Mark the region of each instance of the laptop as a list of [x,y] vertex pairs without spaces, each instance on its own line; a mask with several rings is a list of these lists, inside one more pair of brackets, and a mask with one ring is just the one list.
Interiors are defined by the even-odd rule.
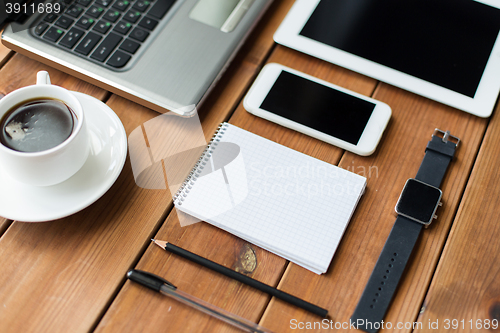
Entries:
[[5,27],[2,37],[2,43],[9,48],[159,112],[173,111],[183,116],[191,116],[218,80],[254,26],[273,0],[46,0],[31,1],[17,0],[10,4],[2,1],[0,5],[6,4],[6,8],[0,8],[2,13],[10,13],[9,17],[0,18],[13,21]]

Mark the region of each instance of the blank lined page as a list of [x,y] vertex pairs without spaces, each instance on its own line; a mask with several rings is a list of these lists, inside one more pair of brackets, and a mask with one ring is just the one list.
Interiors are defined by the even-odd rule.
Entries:
[[184,212],[203,220],[319,274],[326,272],[359,199],[364,191],[367,180],[363,177],[278,144],[230,124],[224,123],[210,148],[203,157],[189,184],[175,200],[176,207]]

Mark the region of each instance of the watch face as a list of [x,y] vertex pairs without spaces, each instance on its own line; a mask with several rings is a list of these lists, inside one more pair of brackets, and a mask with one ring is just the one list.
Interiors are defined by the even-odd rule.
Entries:
[[408,179],[396,206],[396,212],[401,215],[405,216],[416,221],[426,224],[430,224],[440,201],[442,193],[440,189],[429,185],[414,179]]

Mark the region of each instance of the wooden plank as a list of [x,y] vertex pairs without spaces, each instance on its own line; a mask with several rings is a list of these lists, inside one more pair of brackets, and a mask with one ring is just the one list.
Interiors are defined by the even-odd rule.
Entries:
[[15,54],[5,66],[0,69],[0,94],[6,94],[16,89],[36,83],[36,73],[41,70],[45,70],[49,72],[52,84],[60,85],[69,90],[82,92],[90,95],[98,99],[103,100],[107,95],[106,91],[90,84],[77,79],[69,75],[30,59],[20,54]]
[[[168,279],[184,291],[253,321],[257,322],[270,299],[268,295],[163,251],[154,245],[150,245],[136,268],[153,272]],[[180,227],[176,211],[174,209],[155,237],[155,238],[169,241],[231,268],[245,273],[260,281],[276,286],[287,264],[286,260],[250,244],[206,223],[199,223],[186,227]],[[127,282],[97,328],[98,332],[113,332],[123,330],[155,331],[160,329],[175,332],[215,332],[226,329],[230,331],[228,326],[201,314],[175,301],[164,297],[137,285]],[[327,144],[256,117],[245,111],[240,103],[230,122],[257,134],[333,164],[337,164],[342,154],[342,150]],[[270,58],[269,62],[278,62],[366,94],[371,94],[376,84],[374,80],[365,77],[321,61],[308,58],[302,54],[282,47],[277,47]],[[189,323],[178,318],[190,318]]]
[[[9,49],[6,47],[1,43],[0,44],[0,68],[5,64],[14,53],[14,52]],[[2,31],[4,30],[0,31],[0,37],[3,32]]]
[[4,218],[0,218],[0,238],[3,234],[8,228],[11,225],[12,221]]
[[[14,53],[10,50],[0,43],[0,68],[7,62]],[[10,225],[13,222],[5,219],[0,217],[0,237]],[[0,99],[5,96],[3,93],[0,93]],[[0,34],[1,35],[3,31],[1,31]]]
[[[471,175],[455,220],[436,272],[427,295],[418,321],[422,323],[422,328],[415,332],[428,332],[430,322],[444,332],[448,328],[461,332],[500,331],[500,261],[500,225],[498,221],[500,210],[498,203],[500,196],[498,165],[500,165],[500,104],[492,117]],[[497,329],[494,329],[490,322],[496,318]]]
[[[444,206],[439,210],[440,220],[423,233],[385,321],[398,322],[414,321],[418,313],[436,266],[462,193],[481,141],[487,121],[385,84],[380,84],[373,96],[392,106],[393,116],[376,152],[372,156],[362,157],[347,152],[343,157],[339,166],[366,176],[368,180],[367,190],[361,200],[327,273],[319,276],[293,264],[289,265],[279,285],[285,291],[294,293],[328,309],[334,325],[347,325],[395,220],[394,205],[407,178],[414,177],[421,163],[426,145],[436,127],[450,130],[453,134],[462,138],[463,142],[443,184]],[[286,330],[308,322],[327,331],[318,318],[273,298],[260,323],[276,331]],[[389,330],[396,333],[410,330]]]

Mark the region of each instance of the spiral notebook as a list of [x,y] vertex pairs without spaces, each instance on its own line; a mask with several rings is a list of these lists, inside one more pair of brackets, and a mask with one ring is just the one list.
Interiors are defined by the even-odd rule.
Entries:
[[223,122],[189,175],[174,197],[174,205],[181,211],[213,225],[308,269],[318,274],[326,272],[366,185],[366,178],[291,149],[227,123]]

